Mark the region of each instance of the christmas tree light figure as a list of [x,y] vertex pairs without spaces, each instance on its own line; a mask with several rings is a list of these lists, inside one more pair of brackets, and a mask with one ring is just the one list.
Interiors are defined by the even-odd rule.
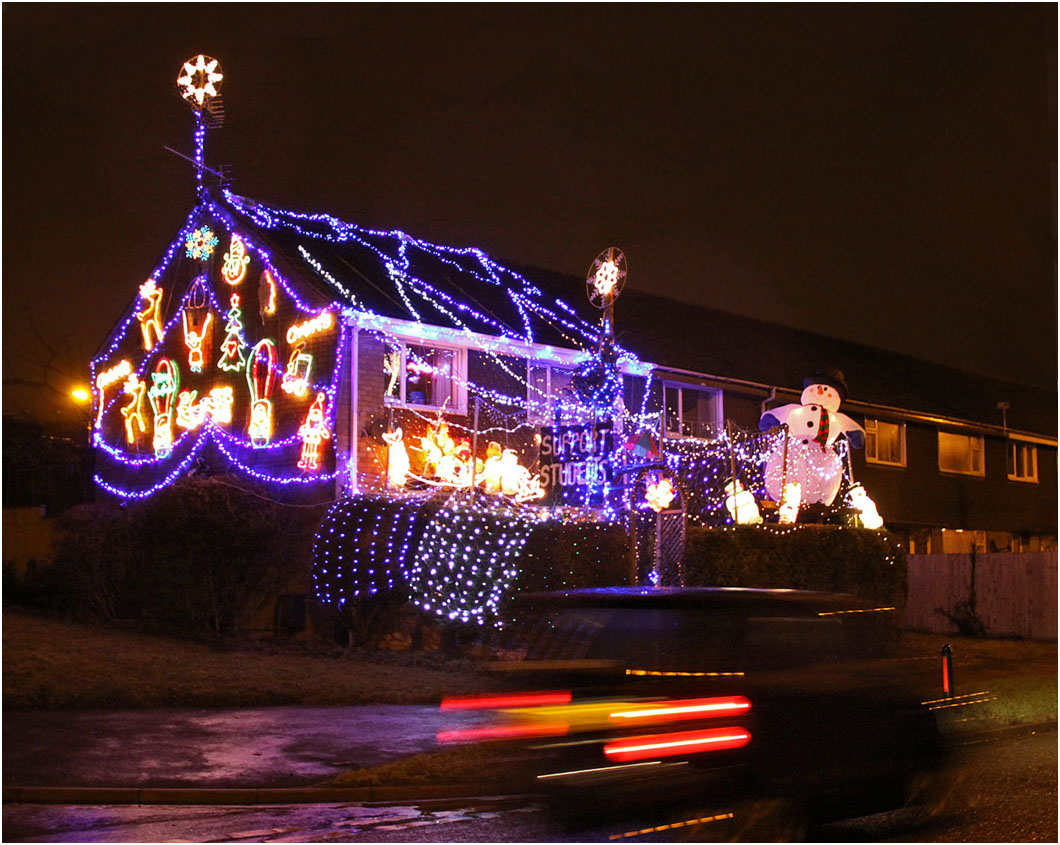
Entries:
[[241,319],[240,298],[238,294],[233,293],[230,301],[231,307],[227,314],[228,319],[225,326],[227,335],[221,346],[222,355],[218,362],[218,367],[227,372],[242,371],[246,366],[246,359],[243,351],[247,345],[243,332],[243,324]]

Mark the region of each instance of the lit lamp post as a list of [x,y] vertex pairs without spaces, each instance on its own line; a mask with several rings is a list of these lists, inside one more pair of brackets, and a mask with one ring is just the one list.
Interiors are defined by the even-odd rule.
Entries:
[[85,421],[87,437],[89,446],[91,446],[92,419],[91,408],[92,396],[90,391],[86,388],[82,386],[76,386],[70,390],[70,395],[76,404],[87,411]]

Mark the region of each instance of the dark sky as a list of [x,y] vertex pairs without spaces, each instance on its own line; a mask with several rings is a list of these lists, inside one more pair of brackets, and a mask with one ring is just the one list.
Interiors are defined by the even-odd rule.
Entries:
[[162,146],[190,151],[192,117],[174,89],[181,62],[201,52],[221,60],[227,124],[208,139],[207,159],[232,165],[235,192],[285,207],[322,212],[374,227],[397,228],[439,243],[478,246],[497,258],[584,275],[599,250],[617,244],[628,254],[631,286],[1030,383],[1055,385],[1057,376],[1056,193],[1056,5],[408,5],[6,5],[3,9],[4,178],[3,253],[4,409],[9,413],[26,399],[11,380],[40,378],[22,362],[56,356],[56,371],[86,363],[180,226],[194,199],[192,169]]

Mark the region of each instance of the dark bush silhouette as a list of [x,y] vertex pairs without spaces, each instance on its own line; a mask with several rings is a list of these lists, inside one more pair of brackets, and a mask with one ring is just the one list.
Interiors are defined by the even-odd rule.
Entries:
[[140,629],[180,634],[237,634],[245,631],[249,622],[292,583],[307,583],[312,539],[325,508],[283,505],[216,479],[187,479],[171,485],[146,500],[126,505],[99,503],[74,507],[60,517],[61,536],[54,562],[28,577],[23,592],[39,608],[84,621],[127,622]]

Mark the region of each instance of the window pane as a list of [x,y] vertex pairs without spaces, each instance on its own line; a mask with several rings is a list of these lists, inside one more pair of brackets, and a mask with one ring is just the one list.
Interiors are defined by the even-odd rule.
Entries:
[[551,407],[548,391],[548,368],[544,366],[531,366],[529,371],[528,406],[528,421],[532,422],[545,423],[549,421]]
[[680,408],[679,404],[680,398],[680,389],[675,387],[665,387],[665,402],[666,430],[668,433],[681,434],[681,427]]
[[1021,444],[1010,442],[1007,451],[1008,477],[1029,480],[1036,480],[1036,451],[1034,446],[1027,444]]
[[707,438],[712,436],[717,423],[717,395],[715,391],[690,388],[682,388],[682,433],[688,436]]
[[878,460],[877,443],[877,438],[875,430],[870,430],[866,425],[865,444],[865,454],[867,460]]
[[969,474],[981,474],[983,470],[982,465],[982,442],[980,438],[972,437],[944,432],[939,432],[939,465],[941,470]]
[[412,345],[407,346],[405,378],[405,400],[407,404],[440,407],[448,400],[452,407],[455,396],[454,362],[457,354],[454,350]]
[[384,346],[384,375],[386,382],[385,397],[401,399],[401,364],[402,350],[400,344],[387,341]]
[[573,371],[554,368],[551,368],[550,385],[550,392],[551,396],[554,400],[572,396],[571,384],[573,375]]
[[877,438],[878,461],[897,464],[902,464],[901,435],[901,427],[896,424],[879,422]]

